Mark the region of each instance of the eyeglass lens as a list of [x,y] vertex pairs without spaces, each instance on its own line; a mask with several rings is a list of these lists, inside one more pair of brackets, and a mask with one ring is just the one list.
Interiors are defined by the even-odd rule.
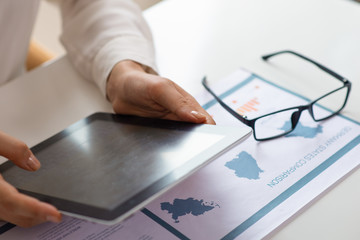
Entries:
[[[274,137],[278,136],[283,135],[289,132],[293,129],[292,121],[297,122],[298,118],[298,110],[299,109],[295,108],[282,111],[262,117],[256,120],[254,126],[255,134],[256,138],[260,140]],[[319,121],[329,117],[340,111],[343,107],[345,103],[348,93],[348,87],[343,87],[328,94],[314,102],[312,106],[312,113],[315,120]]]
[[326,118],[331,116],[335,113],[336,113],[342,109],[345,103],[348,92],[348,88],[347,87],[343,87],[323,97],[318,100],[312,105],[312,109],[314,120],[318,121]]
[[299,110],[295,108],[294,109],[286,110],[277,113],[262,117],[256,120],[254,125],[255,133],[256,138],[260,140],[282,135],[292,130],[292,118],[296,117],[295,113]]

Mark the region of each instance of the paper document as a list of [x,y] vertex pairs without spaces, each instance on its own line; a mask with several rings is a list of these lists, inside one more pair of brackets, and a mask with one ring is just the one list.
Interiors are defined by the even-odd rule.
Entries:
[[[152,202],[140,212],[117,227],[110,228],[107,232],[116,231],[113,236],[106,239],[261,239],[344,176],[360,164],[360,124],[340,115],[321,122],[314,122],[307,111],[303,112],[296,129],[288,135],[274,140],[258,142],[251,137],[218,158]],[[213,89],[223,100],[236,111],[247,116],[251,119],[257,116],[287,107],[297,106],[308,102],[305,98],[273,84],[251,73],[240,69],[222,80]],[[0,235],[0,239],[18,239],[25,235],[27,239],[43,240],[48,239],[88,239],[104,230],[105,226],[81,221],[79,229],[70,230],[61,238],[39,238],[44,232],[57,231],[57,224],[45,224],[29,229],[13,228]],[[196,98],[214,118],[218,125],[244,126],[243,124],[220,106],[205,90]],[[67,217],[66,221],[79,221]]]
[[2,226],[2,228],[0,223],[0,239],[3,240],[56,240],[110,240],[133,239],[140,240],[163,239],[178,239],[172,233],[161,227],[155,222],[142,213],[140,211],[130,218],[120,223],[111,226],[94,223],[88,221],[67,216],[63,216],[62,222],[58,224],[52,223],[47,223],[30,228],[13,227],[15,225],[7,224]]

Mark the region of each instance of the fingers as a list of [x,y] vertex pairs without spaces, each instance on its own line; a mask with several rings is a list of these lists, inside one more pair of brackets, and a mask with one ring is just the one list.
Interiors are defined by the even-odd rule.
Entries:
[[45,222],[49,221],[54,222],[61,222],[61,214],[56,208],[49,204],[41,202],[36,199],[27,196],[20,193],[12,186],[0,178],[0,218],[4,220],[12,223],[22,227],[29,227]]
[[40,163],[25,143],[0,131],[0,155],[5,157],[12,161],[13,162],[18,166],[22,168],[27,170],[34,171],[40,168]]
[[[12,186],[5,181],[0,174],[0,219],[4,220],[23,227],[30,227],[47,221],[58,222],[61,220],[61,214],[56,208],[49,204],[41,202],[34,198],[29,197],[20,193]],[[0,132],[0,155],[6,157],[20,167],[27,170],[34,171],[40,167],[40,163],[25,143],[2,132]]]
[[216,124],[212,118],[198,103],[193,97],[172,81],[154,74],[146,73],[141,65],[132,61],[121,61],[114,66],[108,79],[106,88],[107,96],[113,106],[114,111],[118,113],[136,115],[146,117],[152,117],[199,123]]
[[215,124],[215,122],[212,118],[199,104],[194,98],[179,86],[175,83],[171,81],[166,79],[166,82],[159,81],[159,83],[152,87],[150,95],[152,96],[157,103],[161,105],[167,109],[176,116],[177,120],[192,122],[196,123]]

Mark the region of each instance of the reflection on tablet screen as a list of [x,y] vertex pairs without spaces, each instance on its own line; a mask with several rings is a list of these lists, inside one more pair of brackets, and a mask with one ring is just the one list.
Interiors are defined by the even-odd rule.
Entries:
[[[37,177],[32,173],[21,183],[22,188],[42,194],[108,209],[112,209],[147,187],[208,148],[212,146],[222,139],[223,135],[192,131],[177,131],[165,129],[123,124],[100,120],[96,120],[73,132],[68,136],[57,141],[35,154],[42,163],[42,168],[35,173]],[[40,192],[37,186],[42,186]]]

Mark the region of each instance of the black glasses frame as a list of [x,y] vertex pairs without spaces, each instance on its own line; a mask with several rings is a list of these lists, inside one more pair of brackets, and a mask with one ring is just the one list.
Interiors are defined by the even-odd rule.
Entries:
[[[286,53],[292,54],[315,65],[322,70],[329,74],[343,83],[343,86],[336,89],[327,93],[311,102],[309,104],[292,107],[280,110],[263,115],[253,119],[247,119],[247,117],[241,115],[235,111],[231,108],[224,102],[209,88],[206,77],[202,78],[202,84],[205,88],[218,102],[221,106],[236,118],[246,125],[252,128],[255,140],[260,141],[268,140],[280,137],[292,132],[295,128],[300,118],[301,114],[304,110],[308,110],[310,114],[314,121],[318,122],[329,118],[339,113],[344,107],[346,105],[351,88],[351,82],[347,79],[338,74],[326,67],[300,54],[289,50],[285,50],[262,56],[262,60],[266,61],[272,57],[278,55]],[[281,134],[266,138],[257,138],[255,130],[255,123],[258,119],[289,110],[297,110],[292,113],[291,118],[291,129]],[[347,93],[343,104],[339,110],[326,117],[320,119],[316,119],[313,112],[313,105],[318,101],[343,88],[347,88]]]

